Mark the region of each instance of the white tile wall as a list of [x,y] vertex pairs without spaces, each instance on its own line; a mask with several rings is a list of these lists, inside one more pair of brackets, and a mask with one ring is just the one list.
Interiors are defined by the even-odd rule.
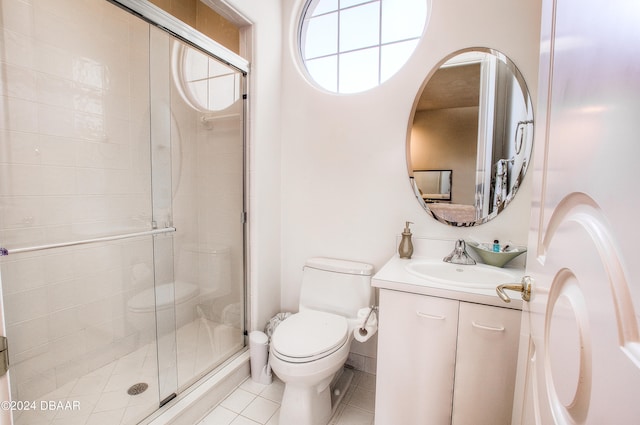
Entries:
[[[148,110],[148,52],[148,26],[104,1],[70,2],[66,1],[30,2],[3,0],[0,37],[4,43],[0,58],[3,115],[0,119],[0,133],[3,143],[0,153],[0,241],[9,249],[92,237],[97,234],[121,233],[125,229],[148,228],[150,214],[150,195],[148,134],[141,125]],[[135,347],[132,328],[125,319],[127,299],[133,294],[131,268],[138,263],[150,264],[151,246],[148,241],[130,241],[10,256],[0,261],[8,336],[11,341],[12,380],[14,399],[32,399],[114,359],[118,352]],[[95,34],[96,16],[102,29],[96,38],[77,34]]]

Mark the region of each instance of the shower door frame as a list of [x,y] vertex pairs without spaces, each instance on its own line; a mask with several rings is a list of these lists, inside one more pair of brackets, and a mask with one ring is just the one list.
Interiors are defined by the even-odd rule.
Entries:
[[[243,158],[242,180],[243,194],[243,205],[240,219],[243,226],[243,288],[242,325],[245,348],[248,342],[248,326],[250,322],[249,311],[249,298],[248,247],[249,243],[247,227],[248,223],[247,167],[247,112],[249,61],[228,49],[151,3],[138,0],[105,0],[139,17],[151,25],[167,33],[171,36],[237,70],[244,76],[241,95],[243,121],[242,134]],[[176,392],[160,400],[160,408],[175,398]],[[249,22],[243,18],[238,17],[238,21]],[[204,2],[210,6],[210,2]]]

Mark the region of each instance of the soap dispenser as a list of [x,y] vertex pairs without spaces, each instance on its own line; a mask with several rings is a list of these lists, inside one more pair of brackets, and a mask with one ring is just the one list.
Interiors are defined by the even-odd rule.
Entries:
[[405,222],[405,227],[402,234],[402,238],[398,248],[398,251],[400,258],[405,258],[410,259],[413,253],[412,234],[409,227],[412,222]]

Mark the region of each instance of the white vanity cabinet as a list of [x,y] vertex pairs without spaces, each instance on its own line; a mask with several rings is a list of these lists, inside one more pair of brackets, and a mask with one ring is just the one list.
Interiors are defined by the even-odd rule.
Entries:
[[379,303],[379,324],[375,424],[380,425],[466,425],[510,425],[516,371],[521,312],[517,310],[381,288]]
[[410,294],[402,292],[381,290],[379,304],[379,321],[375,421],[375,425],[397,425],[426,424],[433,425],[450,423],[456,349],[456,339],[459,301]]
[[517,368],[518,348],[520,329],[521,311],[512,309],[464,302],[460,302],[457,339],[455,383],[453,396],[452,425],[511,425],[513,401]]

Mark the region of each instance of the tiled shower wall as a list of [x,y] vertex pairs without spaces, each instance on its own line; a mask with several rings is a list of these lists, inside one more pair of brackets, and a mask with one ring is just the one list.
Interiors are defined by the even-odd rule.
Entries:
[[[149,130],[149,26],[102,0],[64,1],[3,0],[0,40],[1,105],[0,130],[0,245],[12,249],[150,229],[151,207]],[[33,399],[132,350],[140,341],[126,318],[126,301],[132,294],[152,285],[152,247],[150,237],[125,241],[11,255],[2,259],[2,282],[12,367],[11,373],[14,399]]]

